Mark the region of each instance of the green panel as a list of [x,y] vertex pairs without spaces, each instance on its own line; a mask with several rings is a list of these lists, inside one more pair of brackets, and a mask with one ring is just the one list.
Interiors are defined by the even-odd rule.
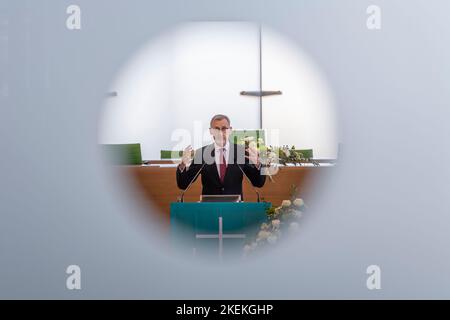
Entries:
[[142,164],[141,148],[139,143],[132,144],[101,144],[102,151],[105,155],[107,159],[111,164],[122,165],[138,165]]
[[258,147],[265,146],[265,134],[264,130],[255,129],[253,130],[233,130],[230,136],[230,141],[236,144],[244,145],[245,143],[245,139],[249,138],[256,142]]
[[166,150],[162,150],[160,151],[161,159],[178,159],[182,157],[183,151],[174,151]]

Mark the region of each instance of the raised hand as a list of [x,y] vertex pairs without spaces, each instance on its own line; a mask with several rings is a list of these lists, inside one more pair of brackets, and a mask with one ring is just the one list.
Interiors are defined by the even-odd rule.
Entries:
[[250,160],[248,161],[252,164],[253,164],[258,167],[260,166],[259,156],[259,152],[258,151],[255,147],[249,146],[246,150],[248,154],[245,157]]
[[191,145],[190,145],[184,149],[180,165],[180,170],[183,170],[185,167],[189,167],[192,162],[192,156],[193,150]]

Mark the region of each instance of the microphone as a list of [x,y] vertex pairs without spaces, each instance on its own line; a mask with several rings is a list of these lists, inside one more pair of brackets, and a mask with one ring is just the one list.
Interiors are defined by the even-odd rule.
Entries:
[[[178,202],[184,202],[184,195],[191,186],[203,169],[206,164],[206,162],[204,162],[199,170],[195,175],[186,188],[181,194],[178,199]],[[178,171],[178,168],[177,169]]]
[[253,185],[251,181],[245,173],[239,164],[238,162],[237,164],[238,166],[241,171],[246,178],[247,180],[248,181],[255,192],[257,196],[257,201],[259,204],[260,200],[260,195],[256,188]]

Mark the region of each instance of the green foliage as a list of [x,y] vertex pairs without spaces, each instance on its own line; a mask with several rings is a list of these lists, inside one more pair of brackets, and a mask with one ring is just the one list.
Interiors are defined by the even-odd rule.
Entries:
[[319,163],[313,159],[313,150],[311,149],[298,150],[293,146],[289,148],[287,145],[280,147],[275,147],[271,146],[267,147],[267,152],[272,152],[276,154],[278,158],[279,163],[283,165],[289,164],[300,165],[300,166],[305,163],[311,163],[315,166],[319,166]]

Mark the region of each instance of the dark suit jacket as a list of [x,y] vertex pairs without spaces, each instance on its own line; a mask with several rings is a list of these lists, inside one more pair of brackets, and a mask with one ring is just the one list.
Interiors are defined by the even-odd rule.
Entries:
[[177,185],[181,189],[186,189],[189,184],[204,164],[201,174],[202,184],[202,194],[207,195],[236,194],[240,194],[243,200],[242,185],[243,175],[238,166],[242,169],[255,187],[263,187],[266,177],[260,174],[260,170],[257,169],[255,165],[249,163],[249,161],[245,156],[245,149],[243,146],[230,143],[228,164],[223,184],[221,183],[215,160],[215,153],[214,144],[208,145],[196,150],[193,161],[188,169],[181,172],[177,167],[176,174]]

